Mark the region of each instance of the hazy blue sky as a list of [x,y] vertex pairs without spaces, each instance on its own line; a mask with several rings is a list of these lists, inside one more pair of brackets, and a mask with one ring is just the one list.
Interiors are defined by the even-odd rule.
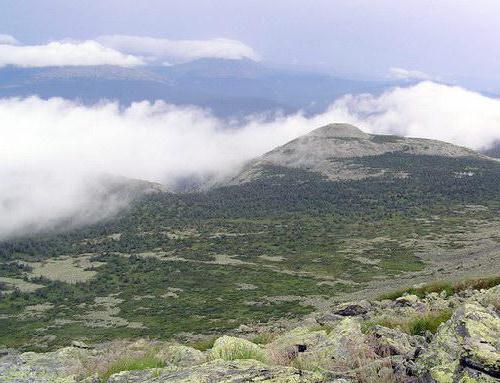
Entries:
[[69,38],[78,39],[92,39],[102,35],[121,34],[180,39],[226,38],[239,40],[252,47],[266,62],[282,65],[295,65],[338,73],[371,76],[385,76],[391,66],[420,71],[445,80],[461,77],[499,80],[500,36],[500,1],[496,0],[308,0],[193,0],[171,1],[149,0],[0,0],[0,33],[13,35],[23,43],[29,44]]

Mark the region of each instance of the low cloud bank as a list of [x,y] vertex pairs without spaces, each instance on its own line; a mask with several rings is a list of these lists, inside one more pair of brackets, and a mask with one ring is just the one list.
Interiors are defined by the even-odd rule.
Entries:
[[63,221],[78,217],[77,221],[71,220],[73,224],[91,223],[109,213],[117,211],[124,203],[120,200],[105,200],[104,174],[141,179],[169,184],[184,176],[202,176],[212,174],[222,174],[238,167],[245,161],[314,128],[318,123],[310,124],[305,117],[279,118],[270,123],[262,123],[257,119],[238,129],[230,129],[225,122],[198,108],[170,106],[162,102],[150,103],[146,102],[136,103],[125,109],[114,103],[104,103],[91,107],[56,98],[45,100],[34,97],[25,99],[0,99],[0,123],[2,135],[0,142],[0,239],[23,232],[34,232],[58,226]]
[[46,100],[35,98],[0,100],[0,129],[2,136],[0,143],[0,238],[19,233],[28,228],[33,231],[49,228],[64,219],[76,216],[80,217],[76,224],[90,222],[122,207],[123,201],[103,201],[102,175],[107,174],[148,180],[168,184],[187,175],[224,174],[235,170],[246,161],[329,122],[346,122],[354,124],[368,132],[406,135],[439,139],[478,149],[487,147],[500,137],[500,100],[490,98],[459,88],[427,82],[406,88],[397,88],[378,96],[368,95],[346,96],[338,100],[324,113],[309,118],[300,113],[288,116],[278,116],[271,121],[250,116],[245,123],[236,127],[199,108],[171,106],[163,102],[150,103],[146,102],[136,103],[125,109],[114,103],[106,102],[90,107],[57,98]]
[[203,58],[240,59],[247,58],[256,61],[260,59],[259,55],[249,46],[241,42],[236,40],[220,38],[205,40],[174,40],[141,36],[117,35],[110,35],[108,36],[101,36],[96,40],[104,45],[119,51],[147,57],[152,61],[159,61],[167,64],[171,63],[186,62]]
[[0,68],[10,65],[21,67],[74,66],[105,65],[112,65],[129,67],[149,64],[162,64],[167,65],[205,58],[244,59],[259,60],[259,55],[249,46],[239,41],[221,38],[206,40],[173,40],[147,37],[119,35],[102,36],[97,39],[80,42],[70,41],[56,41],[38,45],[23,45],[10,35],[0,34]]
[[367,131],[377,133],[429,138],[445,141],[477,150],[485,149],[493,145],[494,141],[500,137],[500,99],[492,98],[455,86],[451,86],[425,81],[414,86],[403,88],[396,88],[379,96],[368,95],[346,96],[334,103],[328,113],[343,115],[349,121]]
[[24,45],[2,44],[0,40],[0,68],[9,65],[23,67],[69,66],[92,65],[106,65],[129,66],[135,66],[144,64],[143,59],[130,55],[124,54],[113,49],[104,46],[94,41],[88,41],[76,43],[70,42],[53,42],[43,45],[36,45],[28,46]]
[[14,45],[19,43],[13,36],[6,34],[0,34],[0,44],[7,45]]
[[426,80],[437,80],[434,77],[424,72],[417,70],[411,70],[395,67],[389,68],[389,73],[390,77],[399,80],[406,80],[410,81],[421,80],[419,81]]

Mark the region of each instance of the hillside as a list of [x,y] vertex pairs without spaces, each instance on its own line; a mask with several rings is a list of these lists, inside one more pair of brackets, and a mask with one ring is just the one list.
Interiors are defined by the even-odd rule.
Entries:
[[248,324],[291,323],[317,310],[324,309],[346,299],[375,296],[388,289],[433,280],[500,273],[499,263],[500,163],[465,149],[436,141],[367,135],[349,125],[330,125],[299,138],[258,158],[232,180],[202,192],[180,193],[152,193],[138,199],[113,219],[80,229],[0,242],[0,276],[3,297],[0,303],[0,345],[33,350],[55,349],[75,339],[91,342],[140,337],[200,341]]
[[464,281],[454,284],[438,283],[413,287],[402,296],[395,295],[392,299],[343,303],[301,322],[300,326],[285,328],[277,326],[269,328],[241,326],[235,334],[221,336],[204,343],[183,344],[145,339],[92,344],[74,340],[69,346],[49,353],[23,353],[7,349],[0,358],[0,381],[5,383],[38,382],[42,383],[65,382],[140,383],[185,382],[254,382],[339,383],[496,382],[500,376],[500,349],[498,343],[500,332],[500,293],[499,278]]
[[500,142],[496,141],[493,146],[487,150],[483,151],[485,155],[497,158],[500,158]]
[[[9,195],[0,197],[0,213],[4,220],[0,232],[0,241],[19,236],[27,237],[39,235],[39,233],[60,232],[79,228],[100,222],[113,216],[128,207],[130,203],[150,194],[166,192],[166,187],[160,184],[121,176],[99,173],[88,173],[80,188],[75,188],[76,192],[68,198],[62,197],[53,207],[52,215],[43,214],[43,200],[35,202],[23,194],[22,189],[28,187],[46,190],[45,179],[49,180],[55,188],[68,186],[60,184],[61,180],[50,178],[50,173],[45,172],[17,172],[20,179],[30,180],[30,186],[20,184],[18,195]],[[25,207],[32,209],[31,214],[23,215],[23,211]]]

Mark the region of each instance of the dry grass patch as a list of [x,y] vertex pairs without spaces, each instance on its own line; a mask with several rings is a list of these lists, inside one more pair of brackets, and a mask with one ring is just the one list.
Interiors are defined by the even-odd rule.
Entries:
[[[25,292],[30,293],[35,291],[45,286],[38,284],[37,284],[23,280],[24,279],[5,277],[0,277],[0,283],[6,284],[8,288],[13,289],[17,289],[21,292]],[[5,291],[6,292],[9,290]]]
[[94,376],[98,378],[100,382],[107,382],[110,376],[123,371],[142,370],[165,367],[166,363],[160,355],[160,349],[156,345],[144,340],[140,340],[133,343],[125,341],[114,341],[104,350],[98,354],[89,358],[83,362],[81,376]]
[[427,295],[434,292],[439,293],[445,291],[447,295],[452,295],[465,290],[475,290],[488,289],[500,284],[500,276],[492,276],[494,277],[475,278],[452,282],[448,281],[438,281],[429,283],[416,287],[412,287],[382,294],[377,298],[380,300],[387,299],[394,300],[406,294],[410,294],[418,296],[419,298],[423,298]]
[[245,339],[227,336],[222,336],[215,341],[210,355],[211,359],[235,360],[250,359],[259,361],[266,363],[268,359],[266,352],[259,346]]
[[428,331],[434,334],[441,323],[448,321],[451,317],[454,311],[446,309],[448,310],[444,310],[428,311],[421,314],[417,314],[407,317],[382,317],[373,319],[364,323],[362,327],[363,332],[367,333],[372,328],[377,325],[393,329],[398,329],[406,333],[413,335],[423,335]]
[[263,332],[257,334],[250,339],[252,343],[258,344],[261,345],[265,345],[272,342],[279,335],[273,332]]
[[114,374],[124,371],[143,370],[157,368],[161,368],[165,366],[165,362],[157,356],[155,351],[150,351],[140,355],[135,355],[125,356],[110,363],[104,371],[99,375],[101,379],[105,382]]
[[98,272],[92,269],[103,264],[102,262],[96,262],[89,260],[93,255],[84,255],[86,256],[68,257],[63,257],[51,259],[43,262],[27,263],[32,269],[30,276],[47,278],[47,279],[60,281],[68,283],[74,283],[85,282],[94,277]]

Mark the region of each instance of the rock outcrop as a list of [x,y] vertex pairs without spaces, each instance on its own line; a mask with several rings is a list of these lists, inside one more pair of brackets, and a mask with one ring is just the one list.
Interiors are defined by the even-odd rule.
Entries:
[[471,376],[485,380],[500,379],[500,318],[497,312],[491,308],[487,308],[477,304],[467,303],[457,309],[452,318],[441,326],[431,342],[427,351],[419,360],[422,369],[427,381],[443,382],[464,381]]
[[[161,382],[184,383],[198,382],[201,383],[221,382],[228,383],[251,382],[290,383],[317,383],[325,381],[322,375],[317,373],[306,371],[301,371],[295,368],[280,366],[270,366],[254,360],[239,360],[233,361],[215,360],[208,363],[190,368],[173,370],[169,368],[163,370],[124,372],[114,375],[107,381],[110,383],[157,383]],[[342,380],[332,380],[329,382],[335,382],[342,383]]]

